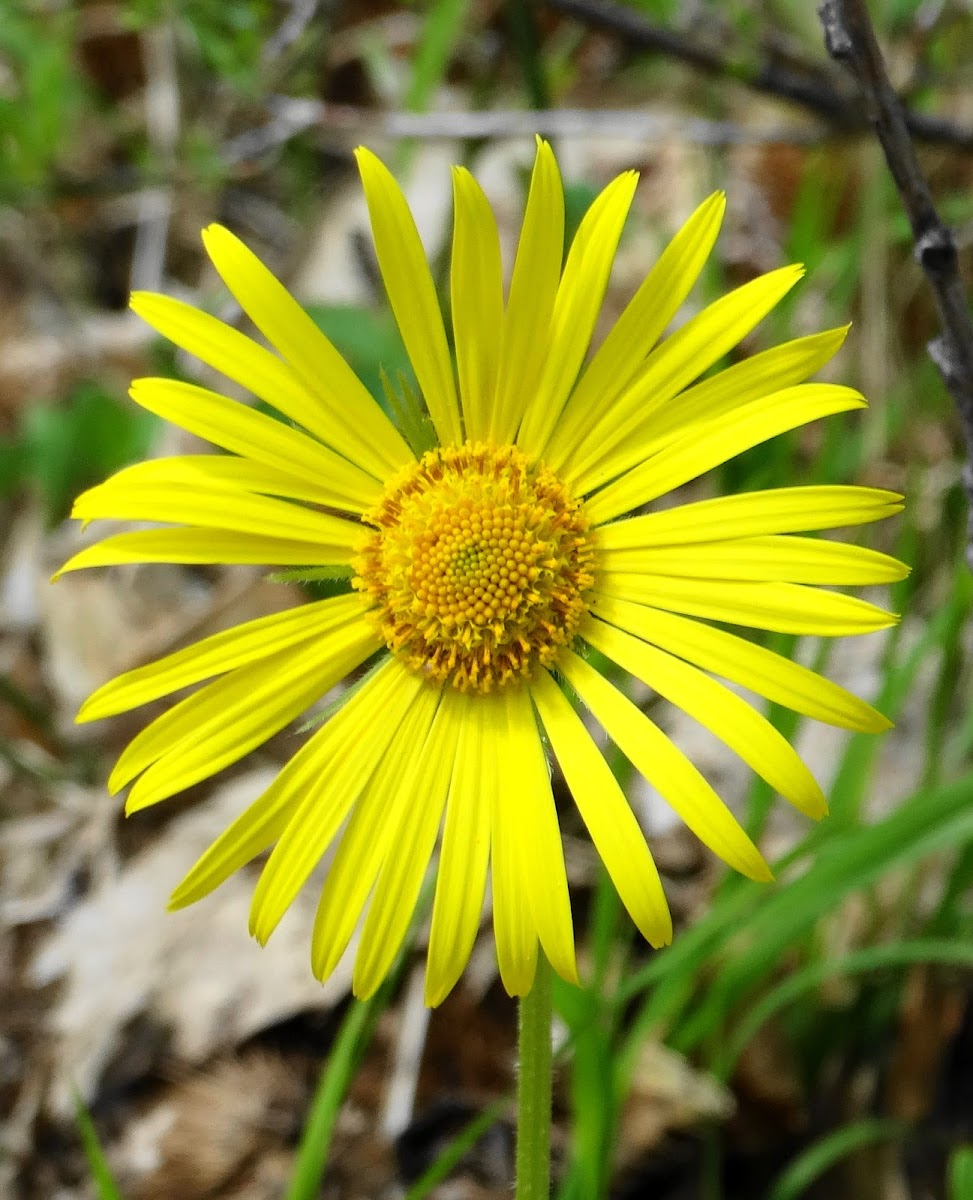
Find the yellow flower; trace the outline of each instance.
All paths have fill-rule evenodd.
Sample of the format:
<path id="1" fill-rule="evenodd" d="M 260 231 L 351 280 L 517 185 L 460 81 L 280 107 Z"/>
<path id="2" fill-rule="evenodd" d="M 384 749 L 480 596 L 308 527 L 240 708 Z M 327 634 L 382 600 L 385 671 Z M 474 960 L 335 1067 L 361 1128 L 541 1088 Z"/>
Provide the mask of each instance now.
<path id="1" fill-rule="evenodd" d="M 136 402 L 231 453 L 155 460 L 125 469 L 77 499 L 76 518 L 163 521 L 169 528 L 116 534 L 76 554 L 62 570 L 132 562 L 243 563 L 331 569 L 350 578 L 348 593 L 249 622 L 116 678 L 86 701 L 78 720 L 103 718 L 210 679 L 143 730 L 124 751 L 109 781 L 114 792 L 132 783 L 125 809 L 133 813 L 237 762 L 373 657 L 372 670 L 176 887 L 172 906 L 190 905 L 272 846 L 254 894 L 250 930 L 264 943 L 333 841 L 339 841 L 322 893 L 311 947 L 314 972 L 331 973 L 367 906 L 353 977 L 359 997 L 377 989 L 404 939 L 442 825 L 427 969 L 427 1002 L 440 1003 L 464 970 L 478 926 L 489 869 L 499 970 L 511 995 L 530 989 L 539 945 L 564 979 L 577 979 L 571 911 L 545 741 L 633 921 L 655 947 L 671 940 L 669 908 L 647 845 L 624 795 L 569 697 L 574 696 L 713 851 L 751 879 L 771 878 L 762 856 L 697 769 L 595 664 L 608 659 L 701 722 L 801 811 L 819 818 L 827 806 L 817 782 L 780 733 L 714 675 L 812 718 L 855 731 L 884 731 L 887 719 L 836 684 L 710 622 L 839 637 L 888 627 L 896 618 L 861 599 L 811 586 L 881 584 L 904 577 L 902 564 L 878 552 L 794 534 L 878 520 L 901 509 L 899 495 L 863 486 L 806 486 L 739 494 L 626 516 L 754 445 L 818 418 L 866 405 L 850 387 L 805 382 L 842 344 L 844 328 L 796 339 L 693 383 L 752 329 L 802 276 L 800 267 L 783 267 L 734 290 L 655 345 L 691 289 L 717 236 L 725 199 L 712 195 L 682 228 L 596 351 L 588 348 L 637 176 L 625 172 L 588 209 L 562 268 L 565 202 L 552 150 L 539 141 L 514 271 L 504 300 L 497 229 L 485 196 L 468 171 L 455 168 L 451 287 L 455 374 L 437 295 L 410 211 L 393 177 L 369 150 L 357 151 L 379 264 L 428 415 L 394 424 L 299 305 L 241 242 L 216 225 L 202 235 L 217 272 L 277 354 L 213 318 L 165 296 L 136 294 L 132 307 L 160 332 L 278 410 L 280 421 L 198 386 L 162 379 L 136 381 Z"/>

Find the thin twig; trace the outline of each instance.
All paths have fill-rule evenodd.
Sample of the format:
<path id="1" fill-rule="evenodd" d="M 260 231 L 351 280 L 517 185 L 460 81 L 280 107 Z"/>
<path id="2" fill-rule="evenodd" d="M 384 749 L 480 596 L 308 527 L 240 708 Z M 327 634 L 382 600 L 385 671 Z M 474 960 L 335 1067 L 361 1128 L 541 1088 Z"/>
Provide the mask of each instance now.
<path id="1" fill-rule="evenodd" d="M 772 59 L 755 64 L 749 64 L 715 46 L 705 45 L 685 34 L 653 23 L 634 10 L 609 0 L 545 0 L 548 7 L 571 17 L 588 26 L 616 35 L 632 48 L 653 51 L 681 61 L 708 74 L 736 80 L 750 88 L 800 105 L 843 131 L 856 132 L 865 127 L 855 96 L 842 86 L 841 80 L 828 78 L 830 72 L 817 70 L 799 71 Z M 973 153 L 973 129 L 960 127 L 947 120 L 905 108 L 904 115 L 906 126 L 915 138 Z"/>
<path id="2" fill-rule="evenodd" d="M 674 138 L 696 144 L 715 146 L 770 143 L 813 144 L 819 140 L 813 128 L 798 124 L 746 127 L 734 122 L 648 112 L 643 109 L 460 110 L 419 113 L 397 112 L 378 114 L 358 108 L 305 99 L 274 96 L 267 103 L 272 118 L 264 125 L 243 132 L 222 145 L 221 158 L 231 167 L 260 158 L 295 137 L 314 131 L 352 143 L 358 140 L 419 138 L 424 140 L 501 139 L 532 138 L 536 134 L 554 138 L 629 137 L 644 142 Z"/>
<path id="3" fill-rule="evenodd" d="M 942 331 L 926 347 L 957 407 L 967 449 L 964 481 L 970 505 L 967 559 L 973 569 L 973 346 L 973 321 L 960 273 L 954 236 L 938 214 L 925 178 L 919 166 L 901 104 L 889 80 L 865 0 L 826 0 L 819 9 L 828 53 L 848 70 L 858 85 L 868 117 L 881 144 L 912 229 L 916 257 L 932 289 Z"/>

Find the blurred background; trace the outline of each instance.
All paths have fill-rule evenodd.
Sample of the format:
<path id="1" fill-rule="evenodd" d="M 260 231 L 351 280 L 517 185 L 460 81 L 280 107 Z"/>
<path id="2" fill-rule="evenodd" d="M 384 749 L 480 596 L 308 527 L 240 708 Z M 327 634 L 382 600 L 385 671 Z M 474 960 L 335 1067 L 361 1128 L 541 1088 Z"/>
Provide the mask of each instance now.
<path id="1" fill-rule="evenodd" d="M 469 164 L 494 203 L 508 260 L 515 242 L 536 130 L 552 138 L 563 168 L 571 227 L 612 174 L 634 166 L 642 176 L 605 305 L 606 329 L 682 221 L 716 187 L 728 192 L 728 217 L 716 251 L 680 320 L 732 286 L 790 260 L 807 263 L 809 275 L 738 352 L 854 320 L 847 344 L 825 374 L 864 391 L 872 406 L 773 440 L 685 489 L 684 500 L 727 490 L 827 481 L 870 484 L 906 492 L 905 514 L 854 536 L 911 562 L 911 578 L 875 598 L 904 614 L 897 630 L 847 642 L 767 639 L 876 702 L 898 725 L 887 738 L 849 737 L 772 709 L 771 717 L 798 745 L 830 795 L 833 815 L 813 830 L 695 725 L 639 694 L 777 860 L 779 884 L 762 888 L 726 874 L 642 781 L 622 775 L 659 860 L 678 926 L 674 947 L 656 956 L 635 939 L 567 804 L 563 819 L 585 987 L 558 986 L 557 1196 L 622 1200 L 971 1200 L 973 1196 L 973 909 L 973 711 L 969 708 L 972 584 L 963 561 L 966 517 L 956 416 L 924 348 L 937 323 L 896 196 L 851 84 L 827 59 L 813 6 L 802 0 L 433 0 L 404 5 L 333 0 L 0 0 L 0 1195 L 15 1200 L 238 1200 L 488 1199 L 510 1195 L 515 1009 L 499 985 L 488 928 L 460 988 L 432 1014 L 421 1008 L 422 929 L 393 986 L 366 1008 L 350 1002 L 345 965 L 324 988 L 310 977 L 308 942 L 316 899 L 309 888 L 264 952 L 245 935 L 252 875 L 238 875 L 189 912 L 164 913 L 167 893 L 229 819 L 261 791 L 298 742 L 293 729 L 224 775 L 126 823 L 104 785 L 113 759 L 147 713 L 74 727 L 79 701 L 108 677 L 225 626 L 300 602 L 301 594 L 246 568 L 126 567 L 47 580 L 84 536 L 66 521 L 73 494 L 134 459 L 202 448 L 126 399 L 132 375 L 163 372 L 227 388 L 125 310 L 131 288 L 165 290 L 234 322 L 240 317 L 203 257 L 199 229 L 217 219 L 242 236 L 294 290 L 372 389 L 407 362 L 380 290 L 351 150 L 362 141 L 380 153 L 403 181 L 440 281 L 445 282 L 450 218 L 449 162 Z M 920 158 L 973 281 L 973 18 L 969 0 L 871 0 L 893 81 L 913 112 Z"/>

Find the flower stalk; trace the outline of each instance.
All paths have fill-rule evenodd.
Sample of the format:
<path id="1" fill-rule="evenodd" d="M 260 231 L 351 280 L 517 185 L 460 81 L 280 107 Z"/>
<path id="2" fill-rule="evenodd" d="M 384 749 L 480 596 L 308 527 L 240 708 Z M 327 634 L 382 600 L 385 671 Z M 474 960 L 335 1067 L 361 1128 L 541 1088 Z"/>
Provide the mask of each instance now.
<path id="1" fill-rule="evenodd" d="M 552 971 L 542 951 L 539 955 L 533 986 L 519 1002 L 519 1057 L 515 1200 L 548 1200 L 550 1192 L 550 1137 L 552 1098 Z"/>

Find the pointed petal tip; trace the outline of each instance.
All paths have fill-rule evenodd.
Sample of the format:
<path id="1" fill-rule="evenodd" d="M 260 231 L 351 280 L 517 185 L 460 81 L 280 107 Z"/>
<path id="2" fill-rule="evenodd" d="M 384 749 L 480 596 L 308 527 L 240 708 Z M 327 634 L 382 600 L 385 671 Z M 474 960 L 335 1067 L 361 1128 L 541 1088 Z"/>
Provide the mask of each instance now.
<path id="1" fill-rule="evenodd" d="M 164 298 L 157 293 L 144 290 L 137 290 L 130 293 L 129 302 L 130 309 L 145 319 L 143 310 L 157 300 Z"/>
<path id="2" fill-rule="evenodd" d="M 208 247 L 208 243 L 214 240 L 221 240 L 235 243 L 240 240 L 226 227 L 216 222 L 212 222 L 201 230 L 201 238 L 205 246 Z"/>
<path id="3" fill-rule="evenodd" d="M 572 958 L 571 962 L 551 963 L 560 978 L 575 987 L 580 987 L 581 985 L 576 959 Z"/>
<path id="4" fill-rule="evenodd" d="M 268 928 L 268 922 L 261 916 L 255 919 L 252 914 L 248 924 L 248 930 L 249 934 L 261 947 L 265 947 L 273 930 L 273 926 Z"/>
<path id="5" fill-rule="evenodd" d="M 445 984 L 440 981 L 436 981 L 436 986 L 432 985 L 427 977 L 424 993 L 424 1006 L 428 1008 L 437 1008 L 443 1003 L 452 990 L 453 984 Z"/>
<path id="6" fill-rule="evenodd" d="M 751 864 L 748 870 L 743 873 L 749 878 L 758 883 L 771 883 L 775 882 L 775 877 L 771 869 L 764 859 L 761 857 L 760 862 Z"/>
<path id="7" fill-rule="evenodd" d="M 673 940 L 673 927 L 670 915 L 667 910 L 665 921 L 643 929 L 641 931 L 647 942 L 655 949 L 660 949 L 671 945 Z"/>

